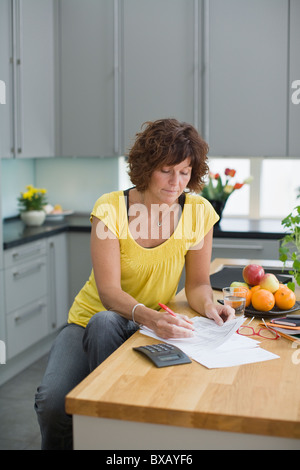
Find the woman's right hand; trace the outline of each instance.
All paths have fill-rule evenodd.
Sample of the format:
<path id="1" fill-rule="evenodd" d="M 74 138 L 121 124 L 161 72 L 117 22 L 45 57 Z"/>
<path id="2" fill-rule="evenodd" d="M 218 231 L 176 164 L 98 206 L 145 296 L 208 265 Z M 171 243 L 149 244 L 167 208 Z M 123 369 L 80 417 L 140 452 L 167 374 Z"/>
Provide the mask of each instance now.
<path id="1" fill-rule="evenodd" d="M 164 339 L 192 337 L 193 335 L 194 327 L 192 322 L 186 315 L 178 314 L 177 313 L 175 317 L 166 312 L 157 312 L 156 318 L 154 321 L 154 325 L 152 328 L 156 335 Z"/>

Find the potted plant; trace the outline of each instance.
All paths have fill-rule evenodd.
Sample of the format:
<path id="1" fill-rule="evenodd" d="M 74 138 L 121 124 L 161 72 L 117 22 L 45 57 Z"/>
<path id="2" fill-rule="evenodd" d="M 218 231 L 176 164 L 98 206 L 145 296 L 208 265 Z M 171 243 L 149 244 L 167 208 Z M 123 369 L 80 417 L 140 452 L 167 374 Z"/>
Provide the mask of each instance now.
<path id="1" fill-rule="evenodd" d="M 292 265 L 290 271 L 289 269 L 289 274 L 293 275 L 295 280 L 288 283 L 288 287 L 294 291 L 295 289 L 295 282 L 300 286 L 300 204 L 294 208 L 292 212 L 281 221 L 281 223 L 286 230 L 287 228 L 287 232 L 281 241 L 281 244 L 279 250 L 279 258 L 284 264 L 285 268 L 287 261 L 291 261 Z M 300 194 L 296 197 L 300 199 Z"/>
<path id="2" fill-rule="evenodd" d="M 226 168 L 224 172 L 225 174 L 225 180 L 224 183 L 219 173 L 215 173 L 209 172 L 209 177 L 208 182 L 201 192 L 201 196 L 202 196 L 211 202 L 211 203 L 221 219 L 223 210 L 228 199 L 233 192 L 242 188 L 246 184 L 250 184 L 252 180 L 251 176 L 246 179 L 241 183 L 237 182 L 233 183 L 232 179 L 236 174 L 236 170 L 228 168 Z"/>
<path id="3" fill-rule="evenodd" d="M 21 220 L 28 226 L 37 226 L 42 225 L 45 219 L 46 215 L 45 211 L 43 209 L 44 205 L 47 203 L 46 198 L 46 194 L 47 190 L 33 187 L 32 185 L 26 186 L 26 191 L 20 193 L 18 200 L 19 207 Z"/>

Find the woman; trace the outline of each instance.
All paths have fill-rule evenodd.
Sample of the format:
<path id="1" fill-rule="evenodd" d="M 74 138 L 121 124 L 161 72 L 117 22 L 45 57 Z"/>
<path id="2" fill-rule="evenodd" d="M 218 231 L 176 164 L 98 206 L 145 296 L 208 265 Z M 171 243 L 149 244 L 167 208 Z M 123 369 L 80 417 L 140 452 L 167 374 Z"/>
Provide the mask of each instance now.
<path id="1" fill-rule="evenodd" d="M 75 299 L 69 313 L 68 325 L 60 332 L 52 348 L 45 376 L 36 396 L 36 407 L 42 432 L 42 449 L 72 448 L 72 431 L 71 418 L 64 413 L 64 401 L 65 395 L 137 330 L 140 324 L 148 326 L 161 338 L 188 337 L 193 335 L 193 327 L 187 316 L 179 314 L 175 317 L 159 310 L 158 302 L 167 303 L 175 295 L 182 270 L 185 264 L 186 276 L 185 289 L 188 302 L 193 309 L 220 324 L 234 316 L 234 309 L 214 303 L 209 279 L 213 226 L 218 217 L 209 202 L 197 195 L 191 194 L 187 191 L 200 192 L 207 169 L 208 146 L 191 125 L 172 119 L 164 119 L 148 123 L 143 131 L 139 133 L 129 155 L 129 174 L 134 187 L 124 192 L 118 191 L 101 196 L 96 203 L 92 212 L 91 252 L 93 268 L 90 278 Z"/>

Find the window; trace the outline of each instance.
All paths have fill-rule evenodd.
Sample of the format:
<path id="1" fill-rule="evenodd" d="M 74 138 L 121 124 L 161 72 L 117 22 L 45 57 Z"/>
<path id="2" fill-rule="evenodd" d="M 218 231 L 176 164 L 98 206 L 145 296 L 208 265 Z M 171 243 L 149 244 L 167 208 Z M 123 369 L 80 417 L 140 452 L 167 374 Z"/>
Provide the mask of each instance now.
<path id="1" fill-rule="evenodd" d="M 300 200 L 296 198 L 299 193 L 296 189 L 300 187 L 300 159 L 286 159 L 266 159 L 262 162 L 261 185 L 261 196 L 260 213 L 261 217 L 265 217 L 282 218 L 289 214 L 296 205 L 300 203 Z"/>
<path id="2" fill-rule="evenodd" d="M 225 183 L 225 168 L 236 169 L 236 174 L 232 181 L 234 182 L 242 182 L 251 175 L 255 178 L 250 185 L 245 185 L 240 189 L 235 191 L 229 198 L 225 207 L 223 215 L 229 217 L 271 218 L 280 219 L 284 218 L 300 201 L 297 196 L 300 185 L 300 159 L 278 158 L 262 158 L 256 157 L 250 158 L 230 158 L 217 157 L 213 158 L 209 158 L 209 168 L 212 173 L 219 173 Z M 120 160 L 120 173 L 119 178 L 121 189 L 131 186 L 127 173 L 127 164 L 124 158 Z"/>

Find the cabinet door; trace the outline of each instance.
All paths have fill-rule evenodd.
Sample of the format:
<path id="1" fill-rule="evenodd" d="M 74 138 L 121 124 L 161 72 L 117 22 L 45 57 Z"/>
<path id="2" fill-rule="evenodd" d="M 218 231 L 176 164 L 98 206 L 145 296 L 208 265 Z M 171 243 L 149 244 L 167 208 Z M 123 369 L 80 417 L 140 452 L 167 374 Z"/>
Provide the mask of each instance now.
<path id="1" fill-rule="evenodd" d="M 67 322 L 69 306 L 68 297 L 69 293 L 68 288 L 68 258 L 67 235 L 66 233 L 47 238 L 47 243 L 48 247 L 47 252 L 48 282 L 49 315 L 49 327 L 50 331 L 58 328 Z"/>
<path id="2" fill-rule="evenodd" d="M 184 0 L 126 0 L 123 4 L 123 33 L 124 63 L 123 80 L 124 102 L 123 117 L 124 137 L 123 151 L 127 152 L 132 143 L 136 133 L 140 131 L 142 123 L 146 121 L 169 117 L 173 117 L 194 124 L 194 2 Z"/>
<path id="3" fill-rule="evenodd" d="M 0 0 L 0 78 L 5 81 L 7 98 L 6 105 L 0 107 L 1 141 L 0 155 L 5 158 L 14 156 L 27 157 L 54 156 L 55 152 L 54 126 L 54 21 L 53 0 Z"/>
<path id="4" fill-rule="evenodd" d="M 39 297 L 47 294 L 46 260 L 45 257 L 37 257 L 25 263 L 21 263 L 6 269 L 5 274 L 6 309 L 9 312 L 13 311 L 33 301 Z"/>
<path id="5" fill-rule="evenodd" d="M 207 2 L 209 9 L 209 91 L 208 141 L 210 146 L 210 155 L 255 156 L 274 155 L 286 155 L 287 90 L 288 42 L 288 0 L 211 0 Z"/>
<path id="6" fill-rule="evenodd" d="M 289 112 L 289 155 L 300 157 L 300 53 L 299 49 L 300 41 L 300 29 L 299 25 L 300 19 L 300 4 L 299 0 L 291 0 L 290 7 L 290 83 L 289 85 L 291 88 L 292 82 L 297 81 L 297 89 L 293 88 L 290 89 Z M 294 94 L 293 102 L 292 99 L 292 95 Z"/>
<path id="7" fill-rule="evenodd" d="M 41 298 L 30 304 L 21 307 L 17 310 L 6 315 L 7 341 L 7 358 L 9 359 L 20 353 L 34 344 L 43 338 L 47 336 L 48 332 L 47 315 L 47 297 L 41 297 Z"/>
<path id="8" fill-rule="evenodd" d="M 18 55 L 20 64 L 17 60 L 18 93 L 18 140 L 17 151 L 19 156 L 28 157 L 55 156 L 54 127 L 54 13 L 53 0 L 20 0 L 19 48 Z"/>
<path id="9" fill-rule="evenodd" d="M 6 359 L 1 356 L 1 350 L 3 356 L 3 350 L 4 346 L 6 343 L 6 327 L 5 304 L 5 300 L 4 279 L 3 272 L 0 268 L 0 341 L 1 341 L 5 342 L 0 344 L 0 364 L 3 363 L 3 359 Z"/>
<path id="10" fill-rule="evenodd" d="M 240 239 L 214 238 L 213 242 L 212 259 L 219 258 L 230 258 L 253 259 L 263 259 L 265 260 L 278 259 L 279 242 L 278 240 L 248 239 Z"/>
<path id="11" fill-rule="evenodd" d="M 61 136 L 61 155 L 66 156 L 110 156 L 114 154 L 114 2 L 110 0 L 64 0 L 60 3 L 61 19 Z"/>
<path id="12" fill-rule="evenodd" d="M 6 104 L 4 105 L 0 104 L 0 158 L 8 158 L 13 156 L 12 147 L 13 149 L 13 87 L 12 64 L 11 57 L 12 59 L 12 27 L 11 18 L 12 14 L 11 9 L 11 0 L 1 0 L 0 3 L 0 79 L 4 81 L 6 86 Z"/>
<path id="13" fill-rule="evenodd" d="M 90 232 L 74 232 L 70 231 L 68 234 L 68 257 L 69 261 L 68 266 L 69 288 L 69 301 L 71 306 L 77 294 L 88 280 L 92 269 L 92 264 L 90 250 Z"/>

